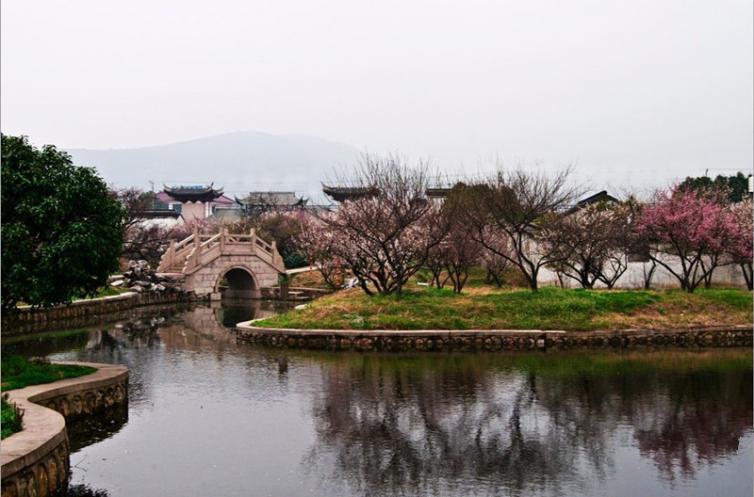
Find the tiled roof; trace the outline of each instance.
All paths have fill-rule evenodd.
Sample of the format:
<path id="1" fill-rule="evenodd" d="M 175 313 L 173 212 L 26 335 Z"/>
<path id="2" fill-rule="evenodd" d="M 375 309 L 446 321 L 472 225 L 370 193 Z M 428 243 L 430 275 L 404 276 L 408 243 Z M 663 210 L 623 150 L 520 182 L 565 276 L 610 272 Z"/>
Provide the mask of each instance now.
<path id="1" fill-rule="evenodd" d="M 209 202 L 223 195 L 223 188 L 215 189 L 211 183 L 209 186 L 195 185 L 186 186 L 186 185 L 173 186 L 173 187 L 164 186 L 164 192 L 174 199 L 181 202 L 187 202 L 191 201 L 196 202 Z"/>

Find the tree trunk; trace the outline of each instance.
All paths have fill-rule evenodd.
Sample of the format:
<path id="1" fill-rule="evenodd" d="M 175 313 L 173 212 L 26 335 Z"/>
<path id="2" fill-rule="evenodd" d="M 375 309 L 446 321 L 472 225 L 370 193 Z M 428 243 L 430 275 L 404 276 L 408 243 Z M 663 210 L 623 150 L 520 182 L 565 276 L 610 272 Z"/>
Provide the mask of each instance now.
<path id="1" fill-rule="evenodd" d="M 579 276 L 580 276 L 580 281 L 582 288 L 587 289 L 593 289 L 594 282 L 590 280 L 589 274 L 587 272 L 583 271 L 582 271 Z"/>
<path id="2" fill-rule="evenodd" d="M 754 290 L 754 269 L 751 262 L 748 262 L 740 264 L 743 274 L 748 290 Z"/>
<path id="3" fill-rule="evenodd" d="M 530 288 L 533 292 L 537 292 L 538 290 L 538 270 L 532 270 L 532 271 L 531 275 L 529 275 L 524 272 L 530 286 Z"/>
<path id="4" fill-rule="evenodd" d="M 644 274 L 644 290 L 651 290 L 651 283 L 655 272 L 657 267 L 657 263 L 653 260 L 650 268 L 648 272 L 645 269 Z"/>

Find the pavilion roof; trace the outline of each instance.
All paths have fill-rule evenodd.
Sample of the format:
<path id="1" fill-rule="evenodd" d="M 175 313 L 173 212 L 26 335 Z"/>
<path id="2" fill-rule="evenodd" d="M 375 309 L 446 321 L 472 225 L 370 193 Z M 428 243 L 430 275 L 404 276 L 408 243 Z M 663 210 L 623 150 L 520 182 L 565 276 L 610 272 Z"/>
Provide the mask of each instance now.
<path id="1" fill-rule="evenodd" d="M 323 185 L 322 192 L 339 202 L 360 198 L 375 196 L 379 193 L 377 188 L 372 186 L 368 187 L 355 187 L 333 186 Z"/>
<path id="2" fill-rule="evenodd" d="M 181 202 L 209 202 L 223 196 L 223 188 L 215 189 L 211 183 L 209 186 L 199 185 L 182 185 L 170 187 L 164 185 L 164 193 L 165 193 L 175 200 Z"/>

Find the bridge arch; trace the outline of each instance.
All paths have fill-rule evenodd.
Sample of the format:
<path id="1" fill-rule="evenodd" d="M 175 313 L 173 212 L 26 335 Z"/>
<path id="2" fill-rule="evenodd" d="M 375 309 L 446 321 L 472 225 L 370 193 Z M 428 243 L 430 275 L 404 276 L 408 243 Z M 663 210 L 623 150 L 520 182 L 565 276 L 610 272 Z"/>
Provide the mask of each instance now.
<path id="1" fill-rule="evenodd" d="M 216 280 L 213 291 L 214 294 L 221 294 L 222 297 L 229 298 L 259 298 L 260 294 L 259 286 L 256 275 L 250 268 L 242 264 L 235 264 L 227 267 L 219 274 Z"/>
<path id="2" fill-rule="evenodd" d="M 228 295 L 260 298 L 263 289 L 275 287 L 278 283 L 280 275 L 286 274 L 285 264 L 274 242 L 269 243 L 257 236 L 253 230 L 247 234 L 231 234 L 224 228 L 215 234 L 201 234 L 195 229 L 193 234 L 178 242 L 172 241 L 161 259 L 158 271 L 183 275 L 183 289 L 201 298 L 209 297 L 212 301 L 221 298 L 221 290 L 225 290 Z M 226 280 L 228 285 L 220 284 Z"/>

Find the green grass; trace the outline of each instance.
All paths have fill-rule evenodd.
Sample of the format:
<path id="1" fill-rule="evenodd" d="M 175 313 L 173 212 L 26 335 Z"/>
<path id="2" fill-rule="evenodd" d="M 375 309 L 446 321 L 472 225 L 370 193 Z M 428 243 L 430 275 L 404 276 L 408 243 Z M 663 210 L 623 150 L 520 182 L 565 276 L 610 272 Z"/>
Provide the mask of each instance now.
<path id="1" fill-rule="evenodd" d="M 91 367 L 74 365 L 60 365 L 41 360 L 29 360 L 20 356 L 2 357 L 0 382 L 4 391 L 21 388 L 31 385 L 54 382 L 61 379 L 78 377 L 92 373 L 97 370 Z"/>
<path id="2" fill-rule="evenodd" d="M 128 289 L 111 287 L 108 286 L 99 288 L 95 294 L 91 296 L 82 297 L 74 296 L 73 301 L 84 300 L 88 300 L 92 299 L 118 295 L 129 291 Z"/>
<path id="3" fill-rule="evenodd" d="M 33 385 L 53 382 L 61 379 L 77 377 L 93 373 L 97 370 L 91 367 L 74 365 L 61 365 L 42 360 L 29 360 L 20 356 L 3 357 L 0 366 L 0 380 L 3 391 L 11 390 Z M 12 435 L 22 429 L 22 414 L 12 403 L 8 402 L 5 395 L 2 398 L 1 424 L 2 438 Z"/>
<path id="4" fill-rule="evenodd" d="M 615 329 L 640 327 L 671 328 L 708 325 L 750 324 L 752 320 L 752 296 L 750 292 L 736 289 L 722 289 L 700 290 L 691 295 L 678 290 L 655 291 L 633 290 L 579 290 L 548 287 L 536 292 L 506 289 L 472 288 L 458 296 L 449 290 L 415 287 L 399 296 L 395 295 L 369 297 L 357 290 L 344 291 L 314 301 L 304 310 L 292 311 L 261 321 L 258 325 L 287 328 L 362 329 L 548 329 L 578 330 Z"/>
<path id="5" fill-rule="evenodd" d="M 94 295 L 88 296 L 82 296 L 74 295 L 71 300 L 72 301 L 88 300 L 105 297 L 119 295 L 123 293 L 129 292 L 130 290 L 126 288 L 118 288 L 106 286 L 98 288 Z M 19 301 L 16 306 L 24 306 L 29 305 L 28 303 L 23 301 Z"/>
<path id="6" fill-rule="evenodd" d="M 16 406 L 8 402 L 4 396 L 1 400 L 0 421 L 1 430 L 0 437 L 3 439 L 21 430 L 22 428 L 22 414 Z"/>

